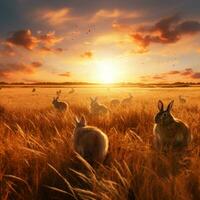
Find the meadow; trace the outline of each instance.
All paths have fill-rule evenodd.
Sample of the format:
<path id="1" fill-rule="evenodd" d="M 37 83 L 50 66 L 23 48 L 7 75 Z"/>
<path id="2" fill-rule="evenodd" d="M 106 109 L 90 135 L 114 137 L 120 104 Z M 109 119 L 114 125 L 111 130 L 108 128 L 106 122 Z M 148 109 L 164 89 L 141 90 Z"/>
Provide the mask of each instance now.
<path id="1" fill-rule="evenodd" d="M 123 200 L 127 199 L 150 200 L 198 200 L 200 192 L 199 184 L 200 176 L 200 161 L 199 157 L 200 151 L 200 88 L 105 88 L 101 87 L 75 88 L 75 93 L 68 94 L 70 88 L 36 88 L 36 92 L 32 93 L 32 88 L 11 87 L 0 90 L 0 200 L 19 199 L 23 200 L 62 199 L 82 199 L 93 200 L 97 199 L 110 200 Z M 152 147 L 154 116 L 158 112 L 157 103 L 160 98 L 166 105 L 170 100 L 175 99 L 173 115 L 185 121 L 189 126 L 193 135 L 193 141 L 186 152 L 169 152 L 165 154 L 157 151 Z M 75 116 L 85 115 L 89 125 L 97 126 L 109 136 L 109 152 L 104 164 L 94 169 L 82 158 L 72 150 L 72 139 Z M 90 97 L 98 96 L 99 102 L 104 104 L 111 110 L 107 115 L 95 116 L 90 113 Z M 65 113 L 61 113 L 55 110 L 51 103 L 58 89 L 62 90 L 60 100 L 69 102 L 69 110 Z M 130 92 L 133 96 L 132 103 L 126 107 L 119 106 L 115 107 L 110 107 L 110 101 L 114 98 L 122 99 L 128 97 Z M 183 95 L 186 99 L 185 104 L 179 101 L 179 95 Z"/>

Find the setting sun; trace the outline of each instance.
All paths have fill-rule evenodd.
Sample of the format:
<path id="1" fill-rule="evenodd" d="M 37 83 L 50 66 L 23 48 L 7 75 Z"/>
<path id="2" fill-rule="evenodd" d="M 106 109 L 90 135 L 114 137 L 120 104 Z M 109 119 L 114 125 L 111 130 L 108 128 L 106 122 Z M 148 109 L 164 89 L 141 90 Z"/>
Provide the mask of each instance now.
<path id="1" fill-rule="evenodd" d="M 99 82 L 104 83 L 113 83 L 117 81 L 118 81 L 118 74 L 119 76 L 118 69 L 119 71 L 118 66 L 119 65 L 115 62 L 111 60 L 105 60 L 97 62 L 97 78 Z"/>

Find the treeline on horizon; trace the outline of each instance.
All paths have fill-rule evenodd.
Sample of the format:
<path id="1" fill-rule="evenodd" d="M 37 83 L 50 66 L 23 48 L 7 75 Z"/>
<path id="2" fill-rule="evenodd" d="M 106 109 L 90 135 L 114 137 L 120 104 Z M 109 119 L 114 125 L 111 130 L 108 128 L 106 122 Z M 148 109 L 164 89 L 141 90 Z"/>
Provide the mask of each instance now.
<path id="1" fill-rule="evenodd" d="M 124 82 L 114 83 L 106 84 L 100 83 L 82 82 L 34 82 L 30 83 L 20 82 L 14 82 L 8 83 L 10 82 L 2 82 L 4 81 L 0 82 L 0 85 L 14 86 L 15 85 L 29 86 L 50 85 L 89 85 L 93 86 L 92 85 L 96 86 L 100 85 L 113 86 L 122 86 L 120 87 L 127 86 L 131 86 L 148 87 L 152 87 L 156 86 L 165 87 L 185 87 L 196 86 L 200 85 L 200 82 L 183 82 L 165 83 L 142 83 Z"/>

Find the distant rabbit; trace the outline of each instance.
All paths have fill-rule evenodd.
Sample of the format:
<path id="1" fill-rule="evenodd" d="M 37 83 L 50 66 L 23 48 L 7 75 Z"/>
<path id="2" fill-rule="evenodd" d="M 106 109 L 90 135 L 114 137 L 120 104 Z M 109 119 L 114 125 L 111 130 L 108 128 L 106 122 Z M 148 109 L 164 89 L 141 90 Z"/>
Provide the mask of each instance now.
<path id="1" fill-rule="evenodd" d="M 121 105 L 120 104 L 120 100 L 116 99 L 112 99 L 110 102 L 110 104 L 112 107 L 117 106 Z"/>
<path id="2" fill-rule="evenodd" d="M 55 99 L 54 97 L 52 103 L 55 108 L 60 111 L 66 111 L 68 108 L 68 104 L 66 102 L 62 102 L 58 101 L 59 97 L 56 97 Z"/>
<path id="3" fill-rule="evenodd" d="M 75 92 L 74 88 L 70 88 L 72 89 L 67 93 L 70 94 L 71 94 Z"/>
<path id="4" fill-rule="evenodd" d="M 56 91 L 57 98 L 58 97 L 60 96 L 62 91 L 60 90 Z"/>
<path id="5" fill-rule="evenodd" d="M 33 88 L 32 91 L 33 93 L 36 92 L 36 88 Z"/>
<path id="6" fill-rule="evenodd" d="M 180 94 L 179 99 L 180 103 L 183 103 L 181 104 L 186 103 L 186 99 L 182 96 Z"/>
<path id="7" fill-rule="evenodd" d="M 159 111 L 155 117 L 154 134 L 154 138 L 155 146 L 164 150 L 168 150 L 170 148 L 174 149 L 179 148 L 183 148 L 188 146 L 192 139 L 192 137 L 189 129 L 187 125 L 182 121 L 178 119 L 174 118 L 174 117 L 171 113 L 171 111 L 174 101 L 171 101 L 168 106 L 166 110 L 164 110 L 164 106 L 162 101 L 160 99 L 158 102 L 158 107 Z"/>
<path id="8" fill-rule="evenodd" d="M 130 94 L 129 93 L 129 97 L 122 100 L 121 104 L 123 105 L 121 106 L 127 106 L 131 104 L 133 96 Z"/>
<path id="9" fill-rule="evenodd" d="M 108 109 L 105 105 L 98 103 L 97 99 L 98 101 L 98 99 L 96 96 L 94 99 L 90 97 L 91 102 L 90 106 L 91 104 L 91 113 L 94 114 L 106 114 L 108 111 Z"/>
<path id="10" fill-rule="evenodd" d="M 77 118 L 75 119 L 76 123 L 76 126 L 74 130 L 73 140 L 74 146 L 75 151 L 77 152 L 85 159 L 91 164 L 99 163 L 103 163 L 108 152 L 109 141 L 107 135 L 101 131 L 101 130 L 96 127 L 91 126 L 87 126 L 86 121 L 84 116 L 83 115 L 79 121 Z"/>

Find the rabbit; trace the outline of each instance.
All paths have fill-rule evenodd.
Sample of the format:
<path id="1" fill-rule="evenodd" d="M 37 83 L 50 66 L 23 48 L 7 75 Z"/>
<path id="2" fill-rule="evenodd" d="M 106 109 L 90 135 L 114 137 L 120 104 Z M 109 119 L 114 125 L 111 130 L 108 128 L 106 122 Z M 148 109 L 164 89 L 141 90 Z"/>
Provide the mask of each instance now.
<path id="1" fill-rule="evenodd" d="M 69 94 L 73 94 L 75 92 L 74 88 L 70 88 L 72 89 L 67 93 Z"/>
<path id="2" fill-rule="evenodd" d="M 131 104 L 133 96 L 130 94 L 129 93 L 129 97 L 122 100 L 121 104 L 123 105 L 121 106 L 127 106 Z"/>
<path id="3" fill-rule="evenodd" d="M 186 103 L 186 99 L 180 95 L 179 98 L 180 103 Z"/>
<path id="4" fill-rule="evenodd" d="M 99 104 L 97 101 L 97 97 L 93 99 L 93 98 L 90 97 L 91 102 L 90 106 L 91 104 L 91 113 L 94 114 L 106 114 L 108 112 L 108 108 L 104 105 L 103 104 Z"/>
<path id="5" fill-rule="evenodd" d="M 52 103 L 55 108 L 60 111 L 66 111 L 68 108 L 68 104 L 66 102 L 62 102 L 58 101 L 59 97 L 59 96 L 55 98 L 54 97 Z"/>
<path id="6" fill-rule="evenodd" d="M 164 150 L 168 150 L 169 148 L 174 149 L 180 148 L 184 148 L 188 146 L 192 139 L 192 136 L 188 127 L 184 122 L 179 119 L 177 119 L 171 114 L 171 110 L 173 106 L 174 101 L 171 101 L 168 106 L 166 110 L 164 110 L 164 106 L 162 101 L 160 99 L 158 102 L 158 107 L 159 111 L 156 115 L 155 117 L 154 132 L 154 144 L 156 148 L 160 148 Z"/>
<path id="7" fill-rule="evenodd" d="M 32 91 L 33 93 L 36 92 L 36 88 L 33 88 Z"/>
<path id="8" fill-rule="evenodd" d="M 77 117 L 76 116 L 75 122 L 76 120 L 76 124 L 73 135 L 73 140 L 74 150 L 78 153 L 86 160 L 92 165 L 96 163 L 103 163 L 108 152 L 109 142 L 107 135 L 101 131 L 101 130 L 96 127 L 91 126 L 87 126 L 86 120 L 84 116 L 83 115 L 79 121 Z"/>
<path id="9" fill-rule="evenodd" d="M 60 96 L 62 91 L 61 90 L 57 90 L 59 91 L 56 91 L 56 95 L 59 97 Z"/>
<path id="10" fill-rule="evenodd" d="M 111 107 L 118 106 L 120 105 L 120 101 L 117 99 L 113 99 L 110 101 L 110 105 L 113 106 Z"/>

